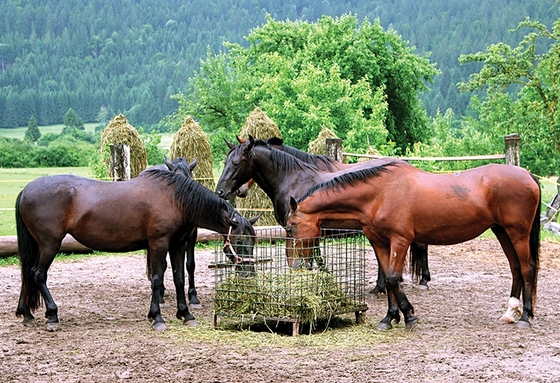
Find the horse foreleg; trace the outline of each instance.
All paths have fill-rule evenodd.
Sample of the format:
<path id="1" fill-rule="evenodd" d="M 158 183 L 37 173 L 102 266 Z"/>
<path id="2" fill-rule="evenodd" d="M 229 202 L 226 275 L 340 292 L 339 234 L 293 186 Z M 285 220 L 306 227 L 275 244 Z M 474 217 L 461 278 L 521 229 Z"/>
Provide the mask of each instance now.
<path id="1" fill-rule="evenodd" d="M 185 295 L 185 274 L 184 270 L 185 254 L 185 246 L 180 246 L 175 249 L 170 249 L 170 257 L 172 266 L 174 283 L 176 291 L 177 303 L 177 310 L 176 317 L 183 320 L 185 324 L 195 321 L 194 316 L 189 311 Z"/>
<path id="2" fill-rule="evenodd" d="M 376 255 L 376 258 L 378 266 L 378 274 L 375 288 L 374 289 L 370 291 L 370 293 L 378 297 L 379 294 L 386 293 L 386 285 L 385 280 L 379 260 Z"/>
<path id="3" fill-rule="evenodd" d="M 426 244 L 417 243 L 413 242 L 410 247 L 412 262 L 413 273 L 417 276 L 422 276 L 418 285 L 428 287 L 428 283 L 431 279 L 428 264 L 428 252 Z"/>
<path id="4" fill-rule="evenodd" d="M 402 278 L 402 272 L 409 244 L 401 241 L 403 243 L 392 241 L 389 253 L 386 248 L 374 248 L 379 256 L 379 261 L 382 267 L 385 276 L 388 300 L 388 315 L 380 322 L 380 327 L 384 327 L 397 316 L 399 310 L 403 313 L 406 329 L 411 330 L 417 325 L 418 319 L 414 314 L 414 310 L 400 286 Z"/>
<path id="5" fill-rule="evenodd" d="M 197 232 L 195 230 L 194 235 L 190 237 L 187 241 L 186 250 L 186 265 L 188 276 L 188 282 L 189 286 L 188 291 L 188 298 L 191 308 L 202 308 L 199 300 L 197 297 L 197 291 L 195 285 L 195 281 L 194 277 L 195 273 L 195 254 L 194 250 L 196 241 Z"/>

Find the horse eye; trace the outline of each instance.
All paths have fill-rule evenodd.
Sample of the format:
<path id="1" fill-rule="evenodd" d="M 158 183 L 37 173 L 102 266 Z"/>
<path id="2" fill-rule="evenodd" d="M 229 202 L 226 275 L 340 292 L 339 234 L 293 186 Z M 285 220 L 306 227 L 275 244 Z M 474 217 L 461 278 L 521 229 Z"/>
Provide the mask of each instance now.
<path id="1" fill-rule="evenodd" d="M 233 166 L 239 167 L 240 163 L 237 161 L 233 161 Z"/>

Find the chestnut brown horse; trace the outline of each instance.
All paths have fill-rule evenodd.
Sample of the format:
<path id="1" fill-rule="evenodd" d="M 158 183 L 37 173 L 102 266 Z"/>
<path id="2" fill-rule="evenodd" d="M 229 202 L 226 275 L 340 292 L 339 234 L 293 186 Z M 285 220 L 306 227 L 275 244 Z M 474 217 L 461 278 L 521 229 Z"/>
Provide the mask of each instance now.
<path id="1" fill-rule="evenodd" d="M 341 164 L 325 156 L 315 156 L 284 145 L 280 139 L 256 140 L 251 137 L 247 140 L 238 138 L 239 144 L 235 145 L 226 141 L 230 149 L 220 178 L 216 187 L 216 193 L 223 198 L 227 198 L 237 190 L 253 180 L 263 189 L 273 203 L 275 218 L 280 225 L 285 226 L 289 207 L 289 197 L 293 196 L 297 198 L 305 194 L 308 189 L 317 183 L 326 181 L 353 169 L 358 169 L 397 160 L 392 158 L 388 158 L 349 165 Z M 412 247 L 412 256 L 413 272 L 417 278 L 422 271 L 422 283 L 426 285 L 430 278 L 427 266 L 427 246 L 414 243 Z M 323 227 L 332 228 L 339 228 L 361 229 L 355 222 L 348 221 L 343 223 L 337 222 L 333 224 L 327 222 L 323 223 Z M 385 290 L 385 281 L 379 270 L 377 285 L 372 293 L 376 294 Z"/>
<path id="2" fill-rule="evenodd" d="M 360 222 L 363 231 L 375 250 L 387 283 L 388 312 L 378 325 L 378 329 L 390 329 L 392 321 L 400 321 L 399 309 L 403 314 L 406 328 L 413 329 L 418 321 L 413 308 L 399 284 L 407 250 L 413 241 L 437 245 L 447 245 L 459 243 L 475 238 L 490 228 L 496 236 L 508 260 L 513 278 L 510 302 L 522 296 L 523 306 L 518 323 L 519 327 L 530 327 L 529 318 L 533 318 L 533 303 L 536 295 L 539 257 L 541 193 L 537 179 L 524 169 L 509 165 L 489 165 L 451 174 L 431 174 L 404 162 L 395 162 L 343 174 L 313 187 L 298 200 L 290 198 L 290 210 L 286 228 L 288 235 L 294 238 L 297 252 L 310 257 L 312 249 L 308 248 L 320 234 L 320 227 L 323 221 L 355 219 Z"/>
<path id="3" fill-rule="evenodd" d="M 16 217 L 19 253 L 22 270 L 22 286 L 16 316 L 24 316 L 24 323 L 34 320 L 32 312 L 38 308 L 41 295 L 46 305 L 47 330 L 58 329 L 58 309 L 47 286 L 47 272 L 66 234 L 71 234 L 77 241 L 94 250 L 114 252 L 124 252 L 147 249 L 147 257 L 150 268 L 152 295 L 148 316 L 155 330 L 164 330 L 166 326 L 161 314 L 160 305 L 166 256 L 169 251 L 177 299 L 177 318 L 183 319 L 186 324 L 191 324 L 195 319 L 188 309 L 184 288 L 185 241 L 195 227 L 203 227 L 223 234 L 225 239 L 228 233 L 237 234 L 243 243 L 235 244 L 233 258 L 237 259 L 239 255 L 251 257 L 256 235 L 251 222 L 243 217 L 228 203 L 203 186 L 179 172 L 151 168 L 130 181 L 108 182 L 70 175 L 61 175 L 42 177 L 30 182 L 18 195 L 16 203 Z"/>

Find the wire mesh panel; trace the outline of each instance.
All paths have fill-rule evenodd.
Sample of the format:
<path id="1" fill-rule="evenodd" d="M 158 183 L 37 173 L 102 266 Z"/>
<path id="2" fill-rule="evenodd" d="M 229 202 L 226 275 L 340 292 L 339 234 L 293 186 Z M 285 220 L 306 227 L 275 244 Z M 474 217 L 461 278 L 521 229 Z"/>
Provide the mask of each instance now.
<path id="1" fill-rule="evenodd" d="M 323 230 L 322 236 L 318 238 L 312 248 L 312 256 L 307 258 L 295 257 L 293 239 L 283 236 L 283 230 L 270 229 L 266 231 L 260 231 L 252 256 L 241 257 L 234 265 L 221 248 L 216 248 L 215 270 L 214 325 L 217 315 L 234 317 L 270 319 L 293 322 L 298 324 L 307 323 L 314 324 L 317 320 L 326 319 L 338 314 L 355 312 L 357 316 L 368 308 L 365 302 L 365 270 L 367 241 L 360 231 Z"/>

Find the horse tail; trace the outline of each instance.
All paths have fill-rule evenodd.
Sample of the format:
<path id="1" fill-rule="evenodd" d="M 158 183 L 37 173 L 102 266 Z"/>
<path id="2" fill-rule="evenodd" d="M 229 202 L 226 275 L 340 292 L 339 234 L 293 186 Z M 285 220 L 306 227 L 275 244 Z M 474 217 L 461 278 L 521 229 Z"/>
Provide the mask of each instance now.
<path id="1" fill-rule="evenodd" d="M 540 222 L 541 213 L 542 195 L 539 181 L 535 176 L 531 174 L 531 176 L 537 184 L 539 193 L 539 199 L 536 211 L 533 220 L 530 235 L 530 242 L 531 262 L 534 268 L 534 276 L 533 301 L 536 298 L 537 284 L 539 265 L 540 237 L 540 231 L 541 227 Z"/>
<path id="2" fill-rule="evenodd" d="M 20 209 L 20 201 L 22 193 L 20 192 L 16 200 L 15 212 L 16 218 L 16 225 L 18 244 L 18 251 L 21 267 L 22 286 L 21 289 L 21 298 L 30 311 L 34 311 L 39 307 L 40 301 L 40 293 L 34 277 L 33 268 L 37 261 L 39 254 L 38 244 L 29 231 L 21 216 Z M 17 316 L 24 314 L 18 311 L 16 313 Z"/>
<path id="3" fill-rule="evenodd" d="M 410 253 L 411 273 L 412 277 L 415 282 L 419 282 L 418 281 L 422 275 L 423 269 L 423 260 L 427 255 L 427 251 L 425 246 L 420 246 L 414 242 L 410 246 Z"/>

